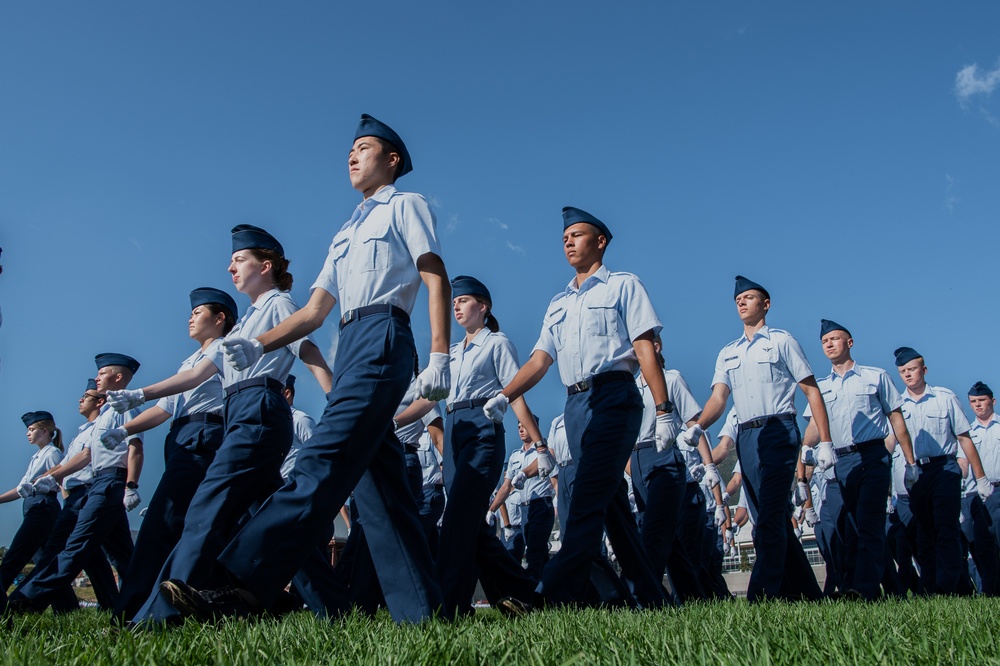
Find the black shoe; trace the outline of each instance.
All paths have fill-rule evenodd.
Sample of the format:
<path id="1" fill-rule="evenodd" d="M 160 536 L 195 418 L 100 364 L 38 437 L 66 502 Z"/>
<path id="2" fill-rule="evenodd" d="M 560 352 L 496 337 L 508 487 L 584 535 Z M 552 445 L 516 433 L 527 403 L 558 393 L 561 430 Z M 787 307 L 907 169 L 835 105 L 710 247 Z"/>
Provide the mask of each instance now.
<path id="1" fill-rule="evenodd" d="M 502 598 L 497 605 L 497 610 L 509 618 L 516 618 L 523 617 L 535 611 L 542 610 L 546 607 L 545 597 L 538 593 L 533 593 L 531 601 L 527 601 L 510 596 Z"/>
<path id="2" fill-rule="evenodd" d="M 181 616 L 188 617 L 192 616 L 202 620 L 211 619 L 211 612 L 200 592 L 179 579 L 169 579 L 160 583 L 160 589 Z"/>
<path id="3" fill-rule="evenodd" d="M 44 609 L 37 606 L 30 600 L 25 597 L 17 597 L 8 599 L 6 611 L 7 615 L 22 614 L 38 614 L 42 613 Z"/>
<path id="4" fill-rule="evenodd" d="M 275 600 L 269 609 L 270 614 L 277 617 L 302 610 L 304 606 L 302 599 L 296 594 L 286 591 L 282 591 Z"/>
<path id="5" fill-rule="evenodd" d="M 232 617 L 243 619 L 263 614 L 264 610 L 249 591 L 232 586 L 211 590 L 198 591 L 183 581 L 176 579 L 169 579 L 159 586 L 182 616 L 193 616 L 203 621 Z"/>

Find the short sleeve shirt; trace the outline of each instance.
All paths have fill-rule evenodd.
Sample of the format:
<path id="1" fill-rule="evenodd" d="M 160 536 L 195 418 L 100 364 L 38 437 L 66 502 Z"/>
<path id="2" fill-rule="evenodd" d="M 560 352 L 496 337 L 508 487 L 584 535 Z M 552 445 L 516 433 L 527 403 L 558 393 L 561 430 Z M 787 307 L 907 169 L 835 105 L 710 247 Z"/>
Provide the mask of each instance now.
<path id="1" fill-rule="evenodd" d="M 273 328 L 286 319 L 299 309 L 289 293 L 273 289 L 260 295 L 257 299 L 247 310 L 227 337 L 255 338 Z M 223 374 L 223 386 L 227 387 L 248 379 L 260 377 L 270 377 L 284 384 L 294 362 L 294 358 L 299 355 L 303 340 L 301 339 L 273 351 L 266 353 L 254 364 L 239 372 L 228 363 L 223 362 L 222 356 L 210 357 Z"/>
<path id="2" fill-rule="evenodd" d="M 552 474 L 557 474 L 559 467 L 564 466 L 569 463 L 572 459 L 565 430 L 564 415 L 560 414 L 552 422 L 547 439 L 548 447 L 557 464 Z"/>
<path id="3" fill-rule="evenodd" d="M 833 444 L 839 447 L 885 438 L 890 434 L 889 414 L 902 406 L 902 398 L 884 369 L 856 364 L 842 377 L 833 372 L 828 376 L 817 380 L 828 413 Z M 811 409 L 807 407 L 805 414 L 806 418 L 811 417 Z"/>
<path id="4" fill-rule="evenodd" d="M 467 344 L 463 341 L 451 345 L 450 352 L 451 391 L 448 399 L 449 403 L 464 400 L 491 398 L 513 379 L 519 368 L 517 353 L 513 344 L 502 332 L 493 332 L 485 327 Z"/>
<path id="5" fill-rule="evenodd" d="M 36 451 L 31 458 L 25 474 L 21 481 L 22 485 L 24 483 L 34 482 L 37 478 L 50 469 L 58 464 L 63 459 L 63 454 L 54 444 L 49 444 Z"/>
<path id="6" fill-rule="evenodd" d="M 167 396 L 157 401 L 157 406 L 170 414 L 175 419 L 191 414 L 206 413 L 218 413 L 222 412 L 224 402 L 222 382 L 222 378 L 217 372 L 204 382 L 191 390 L 175 395 Z M 217 368 L 223 368 L 223 353 L 220 339 L 216 339 L 203 351 L 199 349 L 185 360 L 181 365 L 178 372 L 182 372 L 193 368 L 206 358 L 210 359 Z"/>
<path id="7" fill-rule="evenodd" d="M 978 450 L 986 477 L 991 481 L 1000 481 L 1000 418 L 994 413 L 985 425 L 977 420 L 972 422 L 969 433 Z"/>
<path id="8" fill-rule="evenodd" d="M 128 468 L 128 458 L 129 442 L 137 439 L 143 441 L 143 434 L 131 435 L 124 440 L 114 449 L 108 449 L 101 441 L 101 437 L 105 432 L 120 427 L 140 414 L 139 409 L 134 409 L 120 414 L 108 404 L 104 404 L 100 409 L 99 416 L 95 419 L 91 437 L 91 453 L 93 470 L 95 474 L 106 468 Z"/>
<path id="9" fill-rule="evenodd" d="M 913 445 L 915 458 L 921 458 L 947 455 L 955 456 L 958 448 L 958 435 L 968 433 L 971 427 L 955 394 L 947 388 L 927 385 L 924 394 L 918 398 L 914 398 L 907 389 L 902 395 L 903 399 L 902 411 Z"/>
<path id="10" fill-rule="evenodd" d="M 94 422 L 89 421 L 79 426 L 77 435 L 67 448 L 64 459 L 68 460 L 85 450 L 91 448 Z M 67 490 L 91 483 L 93 478 L 93 472 L 92 463 L 88 463 L 85 467 L 63 478 L 62 487 Z"/>

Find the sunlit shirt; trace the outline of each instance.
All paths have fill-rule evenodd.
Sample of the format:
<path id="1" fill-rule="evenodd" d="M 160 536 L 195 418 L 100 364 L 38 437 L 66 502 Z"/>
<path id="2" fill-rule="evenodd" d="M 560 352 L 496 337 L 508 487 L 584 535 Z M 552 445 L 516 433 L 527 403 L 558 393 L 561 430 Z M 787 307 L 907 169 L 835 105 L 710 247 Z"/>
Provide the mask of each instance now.
<path id="1" fill-rule="evenodd" d="M 549 450 L 557 464 L 553 471 L 553 475 L 557 475 L 560 467 L 572 461 L 565 430 L 564 415 L 560 414 L 552 421 L 547 440 Z"/>
<path id="2" fill-rule="evenodd" d="M 41 448 L 33 454 L 30 460 L 25 474 L 20 483 L 33 483 L 37 478 L 60 462 L 63 458 L 63 453 L 53 444 L 48 444 Z"/>
<path id="3" fill-rule="evenodd" d="M 1000 418 L 994 413 L 984 426 L 977 420 L 972 421 L 969 433 L 977 448 L 986 477 L 992 481 L 1000 481 Z"/>
<path id="4" fill-rule="evenodd" d="M 160 399 L 155 405 L 168 413 L 175 419 L 191 414 L 206 413 L 221 413 L 223 409 L 223 394 L 222 377 L 217 373 L 196 387 L 177 395 L 168 396 Z M 193 368 L 204 359 L 209 358 L 218 368 L 223 366 L 223 352 L 220 338 L 212 341 L 204 351 L 200 349 L 195 352 L 184 361 L 177 371 L 182 372 Z"/>
<path id="5" fill-rule="evenodd" d="M 94 420 L 94 426 L 91 432 L 91 462 L 95 476 L 101 470 L 114 467 L 127 469 L 128 461 L 129 442 L 136 440 L 143 441 L 143 433 L 127 436 L 115 449 L 108 449 L 101 441 L 101 437 L 105 432 L 120 427 L 138 416 L 140 412 L 137 408 L 120 414 L 108 404 L 104 404 L 100 409 L 98 417 Z"/>
<path id="6" fill-rule="evenodd" d="M 464 340 L 450 346 L 451 391 L 447 400 L 449 404 L 457 401 L 484 398 L 491 398 L 512 380 L 519 369 L 518 356 L 513 343 L 501 332 L 495 333 L 484 327 L 467 345 Z"/>
<path id="7" fill-rule="evenodd" d="M 838 447 L 885 438 L 890 434 L 892 428 L 887 415 L 902 406 L 902 398 L 884 369 L 856 364 L 842 377 L 833 372 L 828 376 L 817 380 L 828 413 L 833 444 Z M 806 407 L 805 418 L 811 417 L 811 407 Z"/>
<path id="8" fill-rule="evenodd" d="M 92 447 L 92 438 L 94 422 L 89 421 L 79 426 L 77 435 L 67 448 L 64 459 L 68 461 L 81 452 Z M 92 462 L 88 464 L 78 471 L 64 477 L 61 486 L 66 490 L 91 483 L 93 478 L 93 471 Z"/>
<path id="9" fill-rule="evenodd" d="M 902 411 L 913 446 L 916 459 L 946 455 L 955 456 L 958 446 L 957 435 L 969 433 L 970 425 L 955 394 L 946 388 L 927 385 L 924 394 L 916 401 L 907 390 L 902 393 L 903 400 Z"/>
<path id="10" fill-rule="evenodd" d="M 247 310 L 234 328 L 226 337 L 255 338 L 275 327 L 299 309 L 290 295 L 277 289 L 272 289 L 260 295 L 257 299 Z M 300 349 L 304 339 L 300 339 L 265 354 L 254 364 L 242 371 L 238 371 L 229 363 L 223 361 L 222 356 L 210 358 L 223 373 L 223 386 L 227 387 L 248 379 L 260 377 L 271 377 L 283 385 L 292 367 L 295 357 L 300 355 Z"/>
<path id="11" fill-rule="evenodd" d="M 280 474 L 283 479 L 287 479 L 289 475 L 294 467 L 298 452 L 302 448 L 303 444 L 311 438 L 315 427 L 315 422 L 313 418 L 305 412 L 294 407 L 291 407 L 293 426 L 293 436 L 292 445 L 280 468 Z"/>

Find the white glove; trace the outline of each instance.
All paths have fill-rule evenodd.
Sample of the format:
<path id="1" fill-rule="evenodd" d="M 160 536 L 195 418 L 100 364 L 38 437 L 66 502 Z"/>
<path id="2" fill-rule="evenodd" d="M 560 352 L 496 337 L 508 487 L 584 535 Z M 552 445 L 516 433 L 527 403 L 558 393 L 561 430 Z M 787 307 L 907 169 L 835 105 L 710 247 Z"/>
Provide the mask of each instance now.
<path id="1" fill-rule="evenodd" d="M 114 450 L 118 448 L 125 439 L 127 439 L 129 435 L 124 427 L 118 427 L 106 431 L 101 435 L 100 439 L 103 446 L 110 450 Z"/>
<path id="2" fill-rule="evenodd" d="M 123 501 L 125 507 L 127 511 L 131 511 L 137 507 L 141 502 L 141 498 L 137 490 L 137 489 L 126 488 Z"/>
<path id="3" fill-rule="evenodd" d="M 34 485 L 34 490 L 36 494 L 47 494 L 58 489 L 59 485 L 55 478 L 49 475 L 45 475 L 35 480 Z"/>
<path id="4" fill-rule="evenodd" d="M 918 480 L 922 472 L 921 468 L 915 464 L 906 464 L 904 470 L 904 486 L 909 492 Z"/>
<path id="5" fill-rule="evenodd" d="M 724 530 L 723 537 L 724 542 L 730 545 L 734 545 L 735 541 L 735 536 L 738 531 L 738 527 L 735 526 L 731 529 Z"/>
<path id="6" fill-rule="evenodd" d="M 689 468 L 689 472 L 691 476 L 694 481 L 700 483 L 705 476 L 706 468 L 704 464 L 700 463 L 694 465 Z"/>
<path id="7" fill-rule="evenodd" d="M 803 506 L 810 496 L 810 492 L 807 483 L 799 481 L 801 482 L 797 482 L 793 497 L 793 502 L 795 506 Z"/>
<path id="8" fill-rule="evenodd" d="M 722 500 L 723 505 L 728 505 L 731 498 L 730 494 L 725 490 L 723 490 L 721 494 Z"/>
<path id="9" fill-rule="evenodd" d="M 803 446 L 801 452 L 801 461 L 804 465 L 809 466 L 813 466 L 816 464 L 815 453 L 813 449 L 807 446 Z"/>
<path id="10" fill-rule="evenodd" d="M 144 518 L 148 511 L 148 507 L 144 507 L 140 512 L 139 515 L 140 518 Z"/>
<path id="11" fill-rule="evenodd" d="M 679 443 L 696 449 L 699 441 L 704 432 L 703 428 L 697 423 L 686 430 L 677 435 Z"/>
<path id="12" fill-rule="evenodd" d="M 448 397 L 451 385 L 450 368 L 450 357 L 448 353 L 430 352 L 428 366 L 417 376 L 417 385 L 420 396 L 429 400 L 434 401 L 443 400 Z"/>
<path id="13" fill-rule="evenodd" d="M 731 530 L 734 536 L 738 535 L 741 529 L 739 525 L 734 522 L 731 525 Z"/>
<path id="14" fill-rule="evenodd" d="M 819 518 L 817 513 L 814 508 L 810 507 L 805 510 L 805 521 L 808 526 L 813 527 L 819 522 Z"/>
<path id="15" fill-rule="evenodd" d="M 797 522 L 801 523 L 803 521 L 805 509 L 801 505 L 793 510 L 793 516 Z"/>
<path id="16" fill-rule="evenodd" d="M 511 484 L 515 489 L 520 490 L 524 487 L 527 477 L 523 471 L 519 471 L 511 480 Z"/>
<path id="17" fill-rule="evenodd" d="M 831 442 L 820 442 L 816 447 L 816 462 L 815 466 L 818 471 L 822 472 L 834 466 L 837 461 L 837 457 Z"/>
<path id="18" fill-rule="evenodd" d="M 717 505 L 715 509 L 714 520 L 714 524 L 716 528 L 720 527 L 726 522 L 727 516 L 725 508 L 721 505 Z"/>
<path id="19" fill-rule="evenodd" d="M 503 393 L 499 393 L 488 401 L 483 407 L 484 414 L 495 423 L 501 423 L 509 404 L 508 398 Z"/>
<path id="20" fill-rule="evenodd" d="M 34 494 L 35 490 L 33 484 L 29 482 L 21 483 L 17 488 L 18 495 L 22 498 L 26 498 L 30 497 Z"/>
<path id="21" fill-rule="evenodd" d="M 505 541 L 509 541 L 514 538 L 516 532 L 513 527 L 503 527 L 503 534 Z"/>
<path id="22" fill-rule="evenodd" d="M 261 343 L 255 339 L 250 339 L 238 337 L 223 339 L 222 345 L 227 362 L 239 372 L 248 368 L 258 361 L 263 355 L 263 347 Z"/>
<path id="23" fill-rule="evenodd" d="M 723 552 L 724 556 L 730 555 L 732 550 L 732 546 L 729 541 L 723 539 Z"/>
<path id="24" fill-rule="evenodd" d="M 887 498 L 886 514 L 890 515 L 895 512 L 895 504 L 892 496 Z"/>
<path id="25" fill-rule="evenodd" d="M 138 407 L 145 403 L 145 396 L 142 389 L 126 390 L 113 390 L 107 392 L 107 402 L 116 412 L 121 413 Z"/>
<path id="26" fill-rule="evenodd" d="M 984 501 L 992 495 L 994 489 L 992 484 L 986 476 L 976 479 L 977 491 L 982 501 Z"/>
<path id="27" fill-rule="evenodd" d="M 552 455 L 546 450 L 539 453 L 536 457 L 537 462 L 538 474 L 541 478 L 548 478 L 554 468 L 554 463 Z"/>
<path id="28" fill-rule="evenodd" d="M 721 484 L 721 477 L 714 463 L 705 464 L 705 473 L 703 482 L 706 484 L 709 489 L 713 489 L 717 486 Z"/>
<path id="29" fill-rule="evenodd" d="M 797 539 L 801 539 L 803 533 L 801 527 L 795 527 L 793 531 L 796 538 Z"/>
<path id="30" fill-rule="evenodd" d="M 664 451 L 673 446 L 678 435 L 681 430 L 681 424 L 674 411 L 668 414 L 657 414 L 655 421 L 655 443 L 657 451 Z"/>
<path id="31" fill-rule="evenodd" d="M 495 512 L 488 511 L 485 518 L 487 525 L 491 527 L 495 526 L 496 520 L 496 516 Z"/>

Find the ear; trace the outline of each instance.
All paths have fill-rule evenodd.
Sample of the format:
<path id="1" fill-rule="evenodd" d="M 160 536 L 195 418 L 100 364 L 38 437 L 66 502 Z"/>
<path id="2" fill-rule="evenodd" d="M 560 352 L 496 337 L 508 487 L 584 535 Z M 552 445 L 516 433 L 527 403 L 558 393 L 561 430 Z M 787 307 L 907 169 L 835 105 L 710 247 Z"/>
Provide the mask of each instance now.
<path id="1" fill-rule="evenodd" d="M 854 344 L 853 338 L 848 338 L 847 343 L 847 345 L 848 349 L 852 348 Z"/>
<path id="2" fill-rule="evenodd" d="M 260 275 L 266 275 L 272 270 L 273 266 L 272 262 L 269 260 L 265 260 L 260 263 Z"/>

